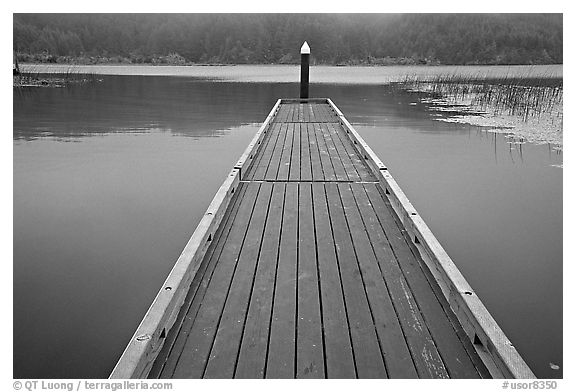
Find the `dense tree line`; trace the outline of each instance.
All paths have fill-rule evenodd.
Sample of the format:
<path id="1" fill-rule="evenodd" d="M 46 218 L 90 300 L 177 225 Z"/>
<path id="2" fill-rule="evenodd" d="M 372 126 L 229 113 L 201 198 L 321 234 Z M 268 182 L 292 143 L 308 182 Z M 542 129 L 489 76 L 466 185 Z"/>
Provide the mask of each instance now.
<path id="1" fill-rule="evenodd" d="M 45 59 L 42 61 L 64 61 L 72 59 L 113 59 L 131 62 L 151 62 L 159 58 L 178 63 L 290 63 L 298 61 L 300 44 L 307 39 L 312 49 L 313 61 L 318 63 L 339 64 L 433 63 L 450 64 L 529 64 L 562 63 L 563 20 L 561 14 L 15 14 L 13 20 L 14 48 L 23 59 Z"/>

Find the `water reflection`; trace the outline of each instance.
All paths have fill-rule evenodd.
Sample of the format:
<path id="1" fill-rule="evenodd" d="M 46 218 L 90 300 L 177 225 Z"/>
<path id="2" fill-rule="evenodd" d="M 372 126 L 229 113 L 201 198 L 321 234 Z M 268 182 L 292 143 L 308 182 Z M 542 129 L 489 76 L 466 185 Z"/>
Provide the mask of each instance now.
<path id="1" fill-rule="evenodd" d="M 256 84 L 222 83 L 216 88 L 209 82 L 171 77 L 129 77 L 107 76 L 100 83 L 57 88 L 14 89 L 14 139 L 31 139 L 48 136 L 64 138 L 116 132 L 138 132 L 151 129 L 169 131 L 176 135 L 203 137 L 220 135 L 219 131 L 243 124 L 262 122 L 279 96 L 292 96 L 297 86 L 282 84 L 271 86 Z"/>

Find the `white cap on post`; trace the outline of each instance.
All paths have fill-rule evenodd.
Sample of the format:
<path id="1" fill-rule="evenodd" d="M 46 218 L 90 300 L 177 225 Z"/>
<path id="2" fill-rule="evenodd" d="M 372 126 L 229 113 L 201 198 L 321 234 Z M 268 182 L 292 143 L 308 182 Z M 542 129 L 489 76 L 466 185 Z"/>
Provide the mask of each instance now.
<path id="1" fill-rule="evenodd" d="M 301 48 L 301 54 L 310 54 L 310 48 L 306 41 L 305 41 Z"/>

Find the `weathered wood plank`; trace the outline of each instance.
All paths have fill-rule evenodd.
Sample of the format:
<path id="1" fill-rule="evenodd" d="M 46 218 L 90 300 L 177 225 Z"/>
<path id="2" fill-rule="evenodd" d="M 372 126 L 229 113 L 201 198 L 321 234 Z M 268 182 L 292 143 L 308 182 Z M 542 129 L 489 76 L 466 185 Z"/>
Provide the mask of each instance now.
<path id="1" fill-rule="evenodd" d="M 284 181 L 288 180 L 289 176 L 292 156 L 292 151 L 294 147 L 294 135 L 295 127 L 298 123 L 291 123 L 287 124 L 286 135 L 284 146 L 282 152 L 279 163 L 278 173 L 275 179 L 280 181 Z"/>
<path id="2" fill-rule="evenodd" d="M 274 149 L 271 156 L 264 178 L 266 180 L 273 180 L 277 179 L 280 161 L 284 148 L 286 141 L 287 134 L 287 130 L 289 125 L 288 123 L 284 123 L 280 125 L 279 131 L 278 140 Z"/>
<path id="3" fill-rule="evenodd" d="M 318 108 L 318 110 L 320 121 L 324 123 L 328 121 L 328 118 L 326 110 L 326 105 L 322 104 L 317 106 Z"/>
<path id="4" fill-rule="evenodd" d="M 218 231 L 214 234 L 214 240 L 209 249 L 191 285 L 186 298 L 176 322 L 168 334 L 165 342 L 147 378 L 168 378 L 172 377 L 175 366 L 180 356 L 190 328 L 195 318 L 196 313 L 203 298 L 207 287 L 209 283 L 217 261 L 229 235 L 232 226 L 238 224 L 235 219 L 246 189 L 245 184 L 240 183 L 237 190 L 237 196 L 233 200 L 229 211 L 223 219 Z"/>
<path id="5" fill-rule="evenodd" d="M 366 184 L 365 189 L 374 208 L 375 213 L 385 231 L 398 259 L 399 266 L 402 270 L 416 302 L 422 314 L 428 329 L 444 362 L 450 377 L 455 378 L 478 378 L 478 373 L 473 364 L 439 303 L 441 299 L 435 295 L 424 275 L 418 261 L 408 246 L 389 209 L 385 204 L 374 184 Z"/>
<path id="6" fill-rule="evenodd" d="M 234 272 L 235 267 L 247 232 L 259 189 L 259 184 L 247 184 L 247 188 L 237 217 L 238 225 L 233 228 L 229 235 L 228 241 L 221 254 L 218 261 L 204 300 L 199 309 L 173 374 L 173 378 L 202 378 L 222 311 Z"/>
<path id="7" fill-rule="evenodd" d="M 318 270 L 316 255 L 316 243 L 312 202 L 312 192 L 311 183 L 300 183 L 299 188 L 298 270 L 298 298 L 297 339 L 297 355 L 296 374 L 297 378 L 324 378 L 324 367 L 322 323 Z"/>
<path id="8" fill-rule="evenodd" d="M 257 155 L 250 166 L 245 170 L 244 175 L 244 180 L 250 180 L 254 178 L 256 170 L 262 165 L 262 161 L 273 149 L 277 135 L 274 131 L 278 125 L 278 124 L 274 122 L 270 126 L 265 135 L 261 143 L 261 146 Z M 262 168 L 259 169 L 262 170 Z"/>
<path id="9" fill-rule="evenodd" d="M 288 120 L 288 116 L 290 112 L 290 105 L 283 105 L 283 109 L 284 109 L 282 118 L 281 122 L 287 122 Z"/>
<path id="10" fill-rule="evenodd" d="M 308 124 L 300 124 L 301 155 L 300 160 L 300 181 L 312 181 L 313 177 L 312 174 L 311 151 L 311 143 L 309 139 Z"/>
<path id="11" fill-rule="evenodd" d="M 396 378 L 412 378 L 416 376 L 414 365 L 406 343 L 404 333 L 399 323 L 395 309 L 391 301 L 389 292 L 381 272 L 363 221 L 351 189 L 350 184 L 342 184 L 338 186 L 358 263 L 372 316 L 389 376 Z M 447 375 L 443 368 L 443 363 L 438 355 L 435 362 L 431 360 L 432 366 L 437 367 L 440 378 Z M 357 187 L 362 185 L 352 184 Z"/>
<path id="12" fill-rule="evenodd" d="M 347 176 L 349 180 L 357 182 L 361 180 L 357 170 L 354 163 L 351 158 L 343 143 L 336 124 L 331 123 L 327 123 L 326 126 L 339 158 L 341 161 Z"/>
<path id="13" fill-rule="evenodd" d="M 314 122 L 326 122 L 325 112 L 323 109 L 323 105 L 315 105 L 314 110 Z"/>
<path id="14" fill-rule="evenodd" d="M 259 257 L 250 304 L 244 330 L 240 352 L 235 373 L 235 378 L 263 378 L 265 373 L 272 309 L 274 290 L 278 260 L 278 253 L 284 205 L 285 183 L 275 183 L 273 187 L 269 213 L 263 238 L 261 251 Z"/>
<path id="15" fill-rule="evenodd" d="M 333 166 L 329 151 L 326 145 L 321 129 L 321 123 L 311 123 L 314 130 L 314 134 L 316 139 L 316 143 L 318 147 L 320 159 L 325 181 L 336 181 L 337 177 Z"/>
<path id="16" fill-rule="evenodd" d="M 333 121 L 331 114 L 328 109 L 328 105 L 321 105 L 321 109 L 323 120 L 323 122 L 327 123 Z"/>
<path id="17" fill-rule="evenodd" d="M 334 112 L 333 112 L 328 104 L 324 104 L 326 105 L 322 105 L 323 107 L 324 112 L 325 110 L 326 122 L 334 123 L 332 122 L 338 122 L 338 119 Z"/>
<path id="18" fill-rule="evenodd" d="M 261 149 L 262 141 L 265 137 L 271 123 L 274 119 L 280 105 L 281 100 L 278 100 L 264 122 L 258 130 L 244 152 L 236 163 L 234 169 L 239 170 L 239 175 L 241 180 L 245 179 L 245 174 L 253 164 L 259 150 Z"/>
<path id="19" fill-rule="evenodd" d="M 502 373 L 496 373 L 492 374 L 480 357 L 480 352 L 484 355 L 489 355 L 481 344 L 473 343 L 469 338 L 463 326 L 459 321 L 456 315 L 447 301 L 441 299 L 440 303 L 449 321 L 452 325 L 459 339 L 470 358 L 480 377 L 483 378 L 502 378 Z M 422 270 L 427 279 L 431 284 L 430 286 L 438 298 L 443 298 L 443 294 L 439 285 L 435 284 L 435 278 L 428 268 L 423 266 Z M 413 254 L 417 255 L 418 251 L 415 246 L 410 240 L 408 232 L 402 232 L 406 241 L 411 249 Z M 396 215 L 395 217 L 397 225 L 401 223 L 400 222 Z M 498 372 L 498 369 L 492 368 L 492 371 Z M 490 360 L 490 365 L 492 364 L 492 360 Z"/>
<path id="20" fill-rule="evenodd" d="M 279 142 L 279 138 L 280 134 L 279 130 L 282 125 L 277 123 L 274 123 L 269 131 L 265 141 L 265 145 L 254 162 L 251 166 L 246 176 L 247 179 L 256 179 L 256 180 L 264 178 L 269 167 L 271 158 L 273 153 L 276 148 L 276 144 Z"/>
<path id="21" fill-rule="evenodd" d="M 376 178 L 367 166 L 365 162 L 368 156 L 369 155 L 362 155 L 362 154 L 358 147 L 346 132 L 346 130 L 339 124 L 334 124 L 334 127 L 337 131 L 337 135 L 342 139 L 342 143 L 350 158 L 359 176 L 361 181 L 375 181 Z"/>
<path id="22" fill-rule="evenodd" d="M 337 257 L 340 269 L 353 346 L 358 377 L 363 378 L 386 378 L 387 376 L 384 362 L 380 351 L 377 337 L 357 262 L 338 190 L 337 184 L 326 183 L 325 187 L 326 191 L 332 230 L 337 252 Z"/>
<path id="23" fill-rule="evenodd" d="M 340 156 L 333 139 L 333 135 L 329 131 L 328 127 L 329 123 L 320 123 L 319 126 L 320 133 L 324 139 L 324 143 L 326 146 L 334 171 L 335 177 L 337 181 L 347 181 L 350 179 L 344 166 L 343 160 Z"/>
<path id="24" fill-rule="evenodd" d="M 272 183 L 262 183 L 257 199 L 246 236 L 242 245 L 242 249 L 238 259 L 223 311 L 218 324 L 218 328 L 203 378 L 233 378 L 236 363 L 253 285 L 253 281 L 265 226 L 268 215 L 268 210 L 272 188 Z"/>
<path id="25" fill-rule="evenodd" d="M 273 308 L 266 371 L 266 378 L 295 378 L 296 311 L 297 295 L 297 248 L 298 214 L 298 185 L 294 183 L 287 183 L 286 189 L 278 265 L 277 269 Z"/>
<path id="26" fill-rule="evenodd" d="M 315 133 L 314 123 L 306 123 L 306 128 L 307 130 L 309 147 L 312 177 L 312 181 L 324 181 L 325 179 L 324 173 L 321 160 L 320 153 L 317 140 Z"/>
<path id="27" fill-rule="evenodd" d="M 286 120 L 288 107 L 287 105 L 283 103 L 280 107 L 277 115 L 274 120 L 274 122 L 285 122 Z"/>
<path id="28" fill-rule="evenodd" d="M 404 297 L 400 295 L 400 306 L 391 300 L 398 297 L 400 291 L 406 298 L 411 298 L 409 291 L 399 275 L 391 275 L 389 268 L 382 270 L 380 265 L 394 260 L 394 256 L 384 235 L 375 239 L 375 232 L 383 235 L 383 230 L 376 219 L 366 196 L 362 197 L 363 184 L 340 185 L 339 187 L 354 244 L 365 280 L 365 286 L 375 320 L 390 377 L 397 378 L 413 378 L 418 375 L 415 365 L 421 368 L 420 374 L 424 377 L 446 377 L 447 373 L 430 336 L 426 334 L 425 325 L 419 314 L 417 306 L 412 300 L 407 307 L 403 301 Z M 414 343 L 411 339 L 415 334 L 420 344 L 413 344 L 412 355 L 407 344 Z M 426 362 L 422 363 L 422 353 L 426 354 Z M 401 322 L 408 316 L 410 322 Z M 407 292 L 398 290 L 402 286 Z"/>
<path id="29" fill-rule="evenodd" d="M 300 173 L 301 165 L 302 144 L 301 137 L 301 128 L 302 124 L 296 122 L 293 126 L 293 141 L 291 158 L 290 162 L 289 181 L 298 181 L 301 177 Z"/>
<path id="30" fill-rule="evenodd" d="M 356 371 L 348 321 L 337 258 L 328 209 L 324 183 L 312 183 L 314 210 L 314 219 L 315 223 L 319 273 L 319 278 L 321 289 L 322 314 L 324 330 L 324 334 L 326 373 L 326 378 L 356 378 Z"/>
<path id="31" fill-rule="evenodd" d="M 535 378 L 535 376 L 484 306 L 460 272 L 422 219 L 417 213 L 398 185 L 387 171 L 382 171 L 380 178 L 383 185 L 386 189 L 386 197 L 391 201 L 389 205 L 399 219 L 397 223 L 405 229 L 404 235 L 414 250 L 414 254 L 419 256 L 434 278 L 432 284 L 438 286 L 443 298 L 447 300 L 450 308 L 456 315 L 469 340 L 474 342 L 474 347 L 493 377 L 522 378 Z"/>
<path id="32" fill-rule="evenodd" d="M 374 205 L 382 204 L 384 200 L 369 200 L 363 186 L 354 183 L 352 189 L 360 210 L 383 276 L 386 282 L 390 296 L 395 307 L 398 319 L 403 328 L 405 339 L 410 349 L 412 358 L 420 378 L 446 378 L 448 374 L 431 336 L 410 288 L 398 263 L 397 255 L 406 252 L 399 247 L 407 248 L 406 244 L 396 241 L 393 247 L 374 210 Z"/>
<path id="33" fill-rule="evenodd" d="M 297 111 L 296 109 L 298 104 L 291 104 L 290 106 L 290 110 L 287 122 L 294 122 L 296 117 L 297 117 Z"/>

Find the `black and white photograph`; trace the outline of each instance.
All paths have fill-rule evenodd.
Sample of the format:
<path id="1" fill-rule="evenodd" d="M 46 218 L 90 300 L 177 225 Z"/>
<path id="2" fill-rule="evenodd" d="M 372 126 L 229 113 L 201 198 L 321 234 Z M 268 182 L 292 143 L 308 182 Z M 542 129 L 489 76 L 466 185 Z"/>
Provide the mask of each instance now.
<path id="1" fill-rule="evenodd" d="M 571 283 L 564 266 L 564 202 L 563 83 L 564 9 L 558 6 L 486 8 L 472 11 L 432 4 L 403 9 L 333 8 L 298 2 L 286 9 L 234 4 L 213 9 L 192 5 L 153 11 L 143 4 L 92 9 L 15 5 L 5 22 L 12 27 L 13 105 L 4 104 L 12 119 L 11 149 L 6 141 L 6 181 L 13 188 L 5 203 L 12 216 L 5 247 L 11 248 L 11 270 L 5 270 L 10 318 L 5 335 L 11 344 L 6 390 L 188 390 L 205 386 L 197 379 L 373 379 L 361 389 L 455 388 L 450 379 L 465 379 L 480 390 L 563 389 L 570 372 L 564 359 L 573 326 L 566 320 Z M 225 388 L 322 388 L 319 384 L 241 384 L 231 381 Z"/>

